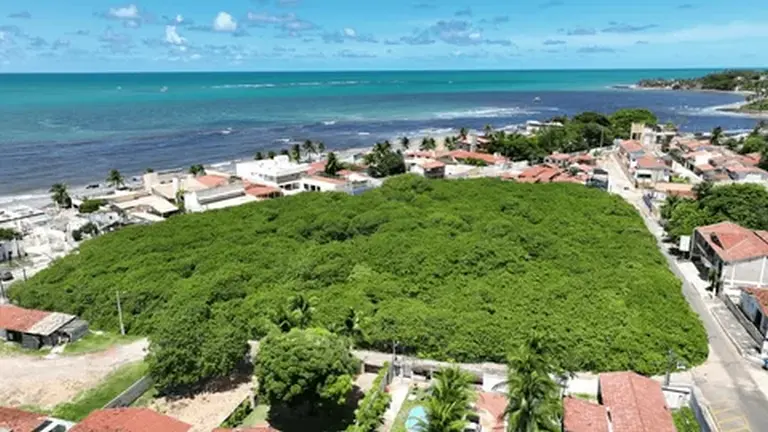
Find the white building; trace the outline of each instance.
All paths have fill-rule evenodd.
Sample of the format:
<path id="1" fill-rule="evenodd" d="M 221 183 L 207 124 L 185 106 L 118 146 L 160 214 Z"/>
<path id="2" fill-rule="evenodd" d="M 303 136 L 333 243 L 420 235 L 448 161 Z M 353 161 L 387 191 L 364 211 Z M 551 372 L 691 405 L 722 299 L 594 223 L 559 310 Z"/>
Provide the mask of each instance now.
<path id="1" fill-rule="evenodd" d="M 292 162 L 286 155 L 280 155 L 272 159 L 268 159 L 255 161 L 241 162 L 236 165 L 236 172 L 237 176 L 249 182 L 281 188 L 286 194 L 300 193 L 302 189 L 301 177 L 310 169 L 309 164 L 300 164 Z"/>
<path id="2" fill-rule="evenodd" d="M 18 259 L 19 257 L 24 255 L 23 242 L 18 240 L 0 240 L 0 262 Z"/>
<path id="3" fill-rule="evenodd" d="M 661 182 L 669 182 L 670 178 L 670 168 L 661 160 L 649 155 L 647 155 L 637 159 L 634 169 L 634 178 L 637 183 L 651 184 Z"/>
<path id="4" fill-rule="evenodd" d="M 238 182 L 239 183 L 229 184 L 205 190 L 188 192 L 184 194 L 184 206 L 186 211 L 193 212 L 200 212 L 210 210 L 237 206 L 251 202 L 260 201 L 256 197 L 246 193 L 246 189 L 242 183 Z"/>

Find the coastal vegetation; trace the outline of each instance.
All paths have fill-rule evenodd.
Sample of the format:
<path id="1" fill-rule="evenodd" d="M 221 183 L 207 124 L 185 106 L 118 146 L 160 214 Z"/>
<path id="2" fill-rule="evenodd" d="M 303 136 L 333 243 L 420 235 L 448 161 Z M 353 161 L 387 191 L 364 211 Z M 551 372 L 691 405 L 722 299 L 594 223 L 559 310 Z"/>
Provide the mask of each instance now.
<path id="1" fill-rule="evenodd" d="M 444 360 L 504 362 L 508 353 L 525 341 L 528 329 L 558 330 L 558 366 L 576 371 L 634 370 L 646 374 L 664 372 L 670 348 L 690 366 L 702 362 L 707 356 L 706 333 L 682 296 L 680 287 L 634 209 L 618 197 L 571 184 L 527 185 L 488 179 L 437 182 L 407 175 L 391 178 L 380 188 L 355 197 L 342 194 L 307 194 L 216 211 L 181 216 L 151 226 L 134 226 L 84 242 L 77 253 L 61 258 L 29 280 L 12 286 L 10 295 L 19 305 L 78 314 L 100 329 L 119 329 L 114 293 L 119 292 L 127 332 L 150 336 L 150 371 L 157 374 L 159 388 L 190 385 L 201 378 L 227 374 L 246 353 L 246 339 L 261 339 L 274 331 L 305 327 L 348 328 L 356 346 L 389 352 L 395 339 L 402 353 Z M 284 329 L 276 318 L 286 306 L 292 321 Z M 401 156 L 382 145 L 378 152 L 401 161 Z M 304 301 L 286 299 L 304 295 Z"/>
<path id="2" fill-rule="evenodd" d="M 422 432 L 464 432 L 467 422 L 466 417 L 471 413 L 471 404 L 475 398 L 471 389 L 472 377 L 457 367 L 448 367 L 437 372 L 428 397 L 424 400 L 425 418 L 419 419 L 418 430 Z"/>
<path id="3" fill-rule="evenodd" d="M 22 234 L 14 229 L 10 228 L 0 227 L 0 241 L 19 240 L 22 238 Z"/>
<path id="4" fill-rule="evenodd" d="M 121 173 L 116 169 L 111 169 L 106 179 L 106 183 L 111 186 L 118 189 L 124 186 L 125 182 L 123 177 Z"/>
<path id="5" fill-rule="evenodd" d="M 754 184 L 739 184 L 719 186 L 715 186 L 710 182 L 704 182 L 693 187 L 697 198 L 693 200 L 671 196 L 667 198 L 661 209 L 661 216 L 665 223 L 665 227 L 669 236 L 674 239 L 691 234 L 696 227 L 712 224 L 728 220 L 748 228 L 758 230 L 768 230 L 768 191 L 760 185 Z"/>
<path id="6" fill-rule="evenodd" d="M 61 208 L 67 208 L 71 207 L 72 201 L 70 196 L 66 185 L 62 183 L 57 183 L 52 185 L 49 191 L 51 194 L 51 198 L 54 203 Z"/>
<path id="7" fill-rule="evenodd" d="M 697 78 L 681 79 L 667 79 L 661 78 L 640 80 L 637 85 L 643 88 L 664 88 L 676 90 L 707 90 L 730 91 L 763 91 L 766 87 L 764 82 L 768 77 L 768 71 L 752 70 L 726 70 L 721 72 L 711 73 Z"/>
<path id="8" fill-rule="evenodd" d="M 506 133 L 502 131 L 493 132 L 490 128 L 486 128 L 486 135 L 490 141 L 487 147 L 488 153 L 498 153 L 515 161 L 524 160 L 538 161 L 554 152 L 561 152 L 568 153 L 587 150 L 602 147 L 611 144 L 615 138 L 629 138 L 632 123 L 642 123 L 654 125 L 658 123 L 658 119 L 651 111 L 644 109 L 621 109 L 610 115 L 593 112 L 583 112 L 571 118 L 564 116 L 559 116 L 550 120 L 563 126 L 549 126 L 538 134 L 531 136 L 515 133 Z"/>
<path id="9" fill-rule="evenodd" d="M 84 199 L 81 204 L 79 208 L 79 213 L 84 214 L 92 213 L 97 211 L 103 206 L 107 204 L 105 200 L 97 199 Z"/>

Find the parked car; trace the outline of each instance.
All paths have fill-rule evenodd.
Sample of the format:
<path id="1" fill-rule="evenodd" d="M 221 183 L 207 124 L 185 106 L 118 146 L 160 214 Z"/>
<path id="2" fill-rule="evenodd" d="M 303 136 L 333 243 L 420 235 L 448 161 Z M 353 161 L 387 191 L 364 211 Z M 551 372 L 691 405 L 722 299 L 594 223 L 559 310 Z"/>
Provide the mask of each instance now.
<path id="1" fill-rule="evenodd" d="M 763 369 L 768 370 L 768 358 L 764 358 L 766 359 L 763 359 Z"/>
<path id="2" fill-rule="evenodd" d="M 10 281 L 14 279 L 14 278 L 13 274 L 9 271 L 4 271 L 6 272 L 0 272 L 0 280 L 5 281 Z"/>

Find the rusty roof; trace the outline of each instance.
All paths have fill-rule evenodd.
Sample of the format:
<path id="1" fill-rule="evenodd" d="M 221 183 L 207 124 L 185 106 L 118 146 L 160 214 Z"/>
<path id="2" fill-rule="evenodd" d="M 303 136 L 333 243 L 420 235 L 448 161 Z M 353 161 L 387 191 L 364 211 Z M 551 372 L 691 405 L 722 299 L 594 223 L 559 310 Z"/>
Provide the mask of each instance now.
<path id="1" fill-rule="evenodd" d="M 666 169 L 667 165 L 659 159 L 651 155 L 647 155 L 642 157 L 637 160 L 637 168 L 642 169 L 656 170 L 657 169 Z"/>
<path id="2" fill-rule="evenodd" d="M 0 430 L 8 430 L 11 432 L 32 432 L 45 420 L 46 416 L 36 413 L 29 412 L 14 408 L 0 407 Z"/>
<path id="3" fill-rule="evenodd" d="M 144 432 L 151 431 L 174 432 L 188 432 L 192 426 L 168 416 L 156 412 L 146 408 L 120 408 L 118 409 L 106 409 L 94 411 L 74 427 L 69 432 Z"/>
<path id="4" fill-rule="evenodd" d="M 625 151 L 628 153 L 633 153 L 637 152 L 644 151 L 644 149 L 642 145 L 637 141 L 631 140 L 625 140 L 620 143 L 620 147 Z"/>
<path id="5" fill-rule="evenodd" d="M 754 297 L 757 302 L 760 306 L 762 310 L 764 315 L 768 316 L 768 288 L 757 288 L 753 287 L 751 288 L 745 288 L 744 291 Z"/>
<path id="6" fill-rule="evenodd" d="M 613 372 L 600 374 L 599 379 L 599 387 L 603 405 L 608 407 L 613 426 L 613 432 L 676 432 L 671 413 L 668 409 L 660 384 L 653 380 L 632 372 Z"/>
<path id="7" fill-rule="evenodd" d="M 22 308 L 9 304 L 4 305 L 0 305 L 0 328 L 20 332 L 26 332 L 51 314 L 50 312 Z"/>
<path id="8" fill-rule="evenodd" d="M 453 158 L 460 159 L 474 159 L 481 160 L 489 164 L 494 164 L 498 162 L 505 162 L 506 158 L 502 157 L 498 157 L 487 153 L 473 152 L 461 150 L 456 150 L 449 153 Z"/>
<path id="9" fill-rule="evenodd" d="M 504 394 L 495 392 L 479 392 L 476 402 L 477 409 L 485 411 L 496 420 L 492 430 L 493 431 L 505 431 L 505 411 L 508 402 L 506 397 Z"/>
<path id="10" fill-rule="evenodd" d="M 207 187 L 211 188 L 227 184 L 229 180 L 227 177 L 216 175 L 204 175 L 194 178 L 202 184 Z"/>
<path id="11" fill-rule="evenodd" d="M 753 231 L 731 222 L 727 221 L 719 223 L 696 228 L 696 230 L 701 236 L 712 248 L 722 261 L 727 262 L 733 262 L 753 259 L 768 256 L 768 237 L 762 231 Z"/>
<path id="12" fill-rule="evenodd" d="M 564 432 L 609 432 L 608 418 L 606 408 L 601 405 L 569 396 L 563 399 L 563 420 Z"/>

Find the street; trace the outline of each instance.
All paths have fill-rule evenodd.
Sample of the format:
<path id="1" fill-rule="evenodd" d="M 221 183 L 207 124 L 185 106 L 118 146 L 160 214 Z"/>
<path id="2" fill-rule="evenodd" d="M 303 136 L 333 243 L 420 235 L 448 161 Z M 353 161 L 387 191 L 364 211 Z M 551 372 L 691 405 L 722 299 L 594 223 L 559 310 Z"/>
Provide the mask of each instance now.
<path id="1" fill-rule="evenodd" d="M 705 401 L 721 432 L 752 431 L 768 431 L 768 373 L 742 357 L 732 344 L 723 330 L 713 317 L 705 300 L 685 277 L 678 267 L 675 257 L 670 255 L 662 243 L 663 229 L 650 216 L 642 200 L 642 195 L 628 178 L 612 154 L 605 158 L 605 167 L 609 173 L 611 184 L 610 191 L 620 195 L 638 209 L 649 230 L 657 239 L 661 251 L 666 258 L 672 271 L 682 280 L 683 293 L 691 307 L 699 316 L 707 332 L 710 348 L 709 357 L 704 364 L 692 369 L 693 380 L 703 394 Z"/>

